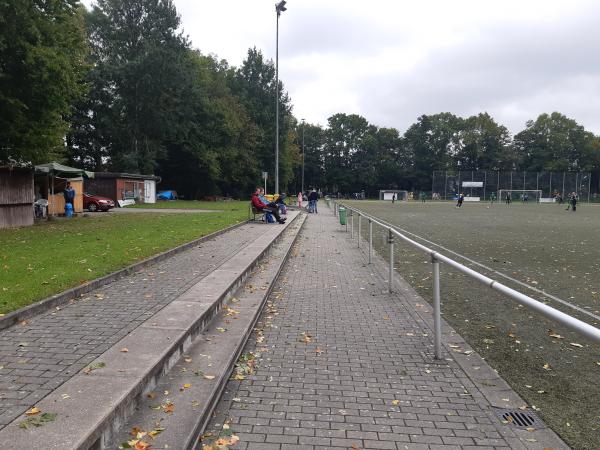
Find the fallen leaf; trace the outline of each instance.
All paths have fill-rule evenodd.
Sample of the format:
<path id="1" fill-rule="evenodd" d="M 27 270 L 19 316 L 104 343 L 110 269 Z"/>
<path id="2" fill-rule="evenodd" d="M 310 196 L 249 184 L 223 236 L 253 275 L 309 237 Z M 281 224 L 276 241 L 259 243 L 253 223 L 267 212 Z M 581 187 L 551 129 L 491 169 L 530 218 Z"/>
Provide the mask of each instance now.
<path id="1" fill-rule="evenodd" d="M 400 401 L 396 399 L 394 400 L 392 400 L 392 405 L 396 406 L 399 405 Z"/>
<path id="2" fill-rule="evenodd" d="M 40 408 L 34 407 L 24 413 L 29 416 L 34 415 L 35 415 L 41 412 Z"/>
<path id="3" fill-rule="evenodd" d="M 222 327 L 219 327 L 215 329 L 220 332 L 222 333 L 227 331 L 226 330 L 226 329 Z"/>
<path id="4" fill-rule="evenodd" d="M 551 371 L 551 367 L 549 363 L 545 363 L 543 366 L 544 369 L 549 371 L 550 369 Z"/>
<path id="5" fill-rule="evenodd" d="M 208 380 L 211 380 L 215 378 L 217 376 L 211 375 L 204 375 L 204 378 Z"/>
<path id="6" fill-rule="evenodd" d="M 572 342 L 573 343 L 570 343 L 571 346 L 581 348 L 584 346 L 582 345 L 581 344 Z"/>
<path id="7" fill-rule="evenodd" d="M 174 411 L 174 404 L 171 402 L 170 402 L 163 406 L 163 411 L 166 413 L 173 413 Z"/>
<path id="8" fill-rule="evenodd" d="M 190 383 L 185 383 L 180 389 L 180 391 L 182 391 L 186 389 L 188 389 L 192 386 L 191 385 Z"/>
<path id="9" fill-rule="evenodd" d="M 354 442 L 351 446 L 352 449 L 356 450 L 360 450 L 359 446 L 355 443 Z"/>
<path id="10" fill-rule="evenodd" d="M 120 352 L 124 352 L 125 353 L 129 351 L 128 349 L 124 347 L 125 348 L 121 348 Z"/>
<path id="11" fill-rule="evenodd" d="M 101 369 L 99 368 L 103 368 L 107 365 L 103 362 L 99 362 L 97 363 L 91 364 L 90 366 L 86 367 L 83 371 L 86 375 L 91 373 L 94 370 Z"/>

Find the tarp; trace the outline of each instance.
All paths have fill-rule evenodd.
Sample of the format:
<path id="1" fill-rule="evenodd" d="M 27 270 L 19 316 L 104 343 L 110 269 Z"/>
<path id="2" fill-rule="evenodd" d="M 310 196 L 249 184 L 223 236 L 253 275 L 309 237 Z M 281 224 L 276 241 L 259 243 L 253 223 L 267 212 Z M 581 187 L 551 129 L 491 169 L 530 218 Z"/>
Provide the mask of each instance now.
<path id="1" fill-rule="evenodd" d="M 67 166 L 54 162 L 44 164 L 36 165 L 35 168 L 36 173 L 47 174 L 51 176 L 62 177 L 67 178 L 71 177 L 72 178 L 80 176 L 87 178 L 93 178 L 95 173 L 86 171 L 82 169 L 75 168 Z"/>
<path id="2" fill-rule="evenodd" d="M 177 195 L 175 191 L 169 191 L 162 191 L 157 194 L 157 199 L 164 200 L 175 200 L 177 199 Z"/>

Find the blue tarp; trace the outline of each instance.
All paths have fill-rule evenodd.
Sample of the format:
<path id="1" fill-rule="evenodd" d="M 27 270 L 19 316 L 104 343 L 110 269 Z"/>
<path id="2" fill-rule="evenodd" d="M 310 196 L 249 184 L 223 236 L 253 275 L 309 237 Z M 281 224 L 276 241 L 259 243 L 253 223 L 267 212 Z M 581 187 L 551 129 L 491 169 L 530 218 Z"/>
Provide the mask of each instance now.
<path id="1" fill-rule="evenodd" d="M 157 199 L 162 200 L 175 200 L 177 199 L 177 195 L 175 191 L 167 190 L 169 191 L 162 191 L 158 193 L 157 198 Z"/>

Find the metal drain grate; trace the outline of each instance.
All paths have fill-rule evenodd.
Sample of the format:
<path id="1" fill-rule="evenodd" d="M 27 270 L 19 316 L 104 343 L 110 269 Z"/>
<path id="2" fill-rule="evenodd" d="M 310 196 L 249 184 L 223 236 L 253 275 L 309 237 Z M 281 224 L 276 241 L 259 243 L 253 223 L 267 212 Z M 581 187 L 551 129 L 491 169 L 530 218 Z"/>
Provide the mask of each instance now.
<path id="1" fill-rule="evenodd" d="M 508 422 L 512 426 L 523 429 L 530 428 L 540 429 L 547 427 L 543 422 L 536 414 L 529 410 L 525 411 L 519 410 L 505 409 L 495 408 L 495 412 L 498 418 L 504 422 Z"/>

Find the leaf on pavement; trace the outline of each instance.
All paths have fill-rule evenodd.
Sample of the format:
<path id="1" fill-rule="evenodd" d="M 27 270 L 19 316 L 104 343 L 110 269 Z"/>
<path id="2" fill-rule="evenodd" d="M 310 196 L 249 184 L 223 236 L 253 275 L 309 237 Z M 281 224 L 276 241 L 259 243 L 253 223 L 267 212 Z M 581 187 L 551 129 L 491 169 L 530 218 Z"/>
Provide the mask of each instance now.
<path id="1" fill-rule="evenodd" d="M 578 343 L 572 342 L 571 342 L 570 345 L 574 347 L 582 348 L 584 346 Z"/>
<path id="2" fill-rule="evenodd" d="M 41 412 L 40 408 L 34 407 L 24 413 L 29 416 L 35 415 Z"/>
<path id="3" fill-rule="evenodd" d="M 548 371 L 552 370 L 551 369 L 551 367 L 549 363 L 545 363 L 543 366 L 544 369 Z"/>

